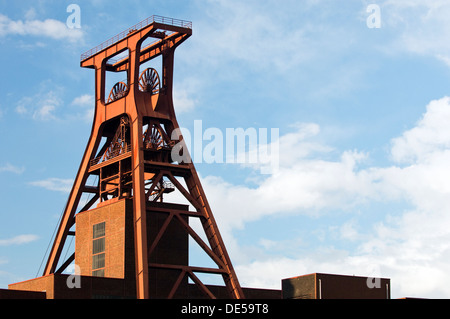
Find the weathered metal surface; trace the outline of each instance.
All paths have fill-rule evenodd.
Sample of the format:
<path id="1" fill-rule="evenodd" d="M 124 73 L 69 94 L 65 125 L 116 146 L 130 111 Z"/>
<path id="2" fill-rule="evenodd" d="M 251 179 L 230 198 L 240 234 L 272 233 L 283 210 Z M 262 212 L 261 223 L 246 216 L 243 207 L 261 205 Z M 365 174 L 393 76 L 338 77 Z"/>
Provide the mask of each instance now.
<path id="1" fill-rule="evenodd" d="M 75 215 L 90 209 L 97 201 L 101 203 L 113 199 L 129 198 L 133 200 L 134 238 L 137 298 L 150 298 L 149 285 L 149 269 L 160 268 L 178 270 L 178 275 L 168 297 L 173 297 L 181 281 L 188 275 L 205 295 L 211 298 L 215 297 L 194 273 L 212 273 L 222 276 L 230 298 L 243 298 L 244 296 L 193 163 L 176 163 L 171 156 L 171 150 L 175 143 L 171 138 L 173 131 L 179 129 L 174 109 L 172 97 L 174 50 L 192 34 L 192 22 L 153 16 L 81 55 L 81 66 L 95 70 L 95 116 L 90 138 L 71 192 L 45 268 L 44 275 L 55 274 L 66 239 L 75 223 Z M 149 263 L 150 257 L 171 222 L 178 222 L 182 227 L 216 264 L 217 268 Z M 152 202 L 164 201 L 163 195 L 177 191 L 196 209 L 191 212 L 181 212 L 175 209 L 168 212 L 167 219 L 152 243 L 147 241 L 147 213 Z M 107 72 L 127 71 L 126 81 L 116 83 L 106 99 L 105 77 Z M 186 216 L 200 220 L 208 241 L 204 242 L 185 220 Z M 139 69 L 143 63 L 162 55 L 161 75 L 154 68 Z M 80 199 L 83 193 L 93 193 L 96 197 L 79 209 Z M 89 176 L 97 176 L 97 185 L 86 185 Z M 142 43 L 149 37 L 157 39 L 143 48 Z"/>

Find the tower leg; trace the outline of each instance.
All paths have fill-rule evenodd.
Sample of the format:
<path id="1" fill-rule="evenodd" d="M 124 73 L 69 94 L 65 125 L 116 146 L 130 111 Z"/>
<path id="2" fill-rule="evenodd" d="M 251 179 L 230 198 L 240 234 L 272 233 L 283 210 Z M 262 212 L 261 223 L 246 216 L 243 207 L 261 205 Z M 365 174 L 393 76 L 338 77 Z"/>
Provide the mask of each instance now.
<path id="1" fill-rule="evenodd" d="M 88 170 L 90 161 L 94 154 L 100 141 L 99 136 L 99 127 L 94 126 L 84 155 L 75 181 L 66 206 L 51 250 L 49 256 L 43 275 L 48 275 L 56 271 L 60 256 L 70 229 L 75 223 L 74 217 L 79 204 L 80 199 L 85 187 L 88 176 Z M 81 210 L 86 210 L 90 208 L 86 206 Z M 91 200 L 90 205 L 94 204 Z"/>
<path id="2" fill-rule="evenodd" d="M 191 175 L 187 178 L 185 180 L 190 192 L 200 205 L 201 213 L 203 214 L 202 225 L 208 239 L 211 248 L 214 253 L 221 261 L 226 274 L 223 277 L 230 297 L 237 299 L 243 299 L 244 297 L 243 293 L 234 270 L 229 256 L 215 220 L 201 184 L 195 169 L 193 168 L 193 164 L 190 164 L 191 168 Z"/>
<path id="3" fill-rule="evenodd" d="M 148 276 L 148 265 L 147 242 L 146 201 L 144 183 L 145 185 L 144 170 L 144 161 L 142 147 L 143 147 L 142 136 L 142 122 L 141 118 L 136 118 L 132 123 L 132 135 L 134 149 L 133 152 L 133 194 L 134 216 L 135 250 L 136 279 L 137 293 L 137 299 L 149 299 Z"/>

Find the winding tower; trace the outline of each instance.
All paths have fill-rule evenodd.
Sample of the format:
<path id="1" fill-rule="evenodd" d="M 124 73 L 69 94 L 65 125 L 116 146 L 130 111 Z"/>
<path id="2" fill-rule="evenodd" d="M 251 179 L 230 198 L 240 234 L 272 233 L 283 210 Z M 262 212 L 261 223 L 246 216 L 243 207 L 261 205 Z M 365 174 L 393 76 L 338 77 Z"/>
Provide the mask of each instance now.
<path id="1" fill-rule="evenodd" d="M 81 267 L 81 275 L 90 276 L 128 278 L 135 284 L 136 296 L 141 299 L 182 297 L 181 291 L 186 288 L 188 280 L 207 297 L 214 298 L 218 297 L 201 281 L 199 274 L 217 275 L 223 281 L 228 298 L 244 298 L 243 293 L 193 163 L 189 160 L 177 160 L 175 154 L 183 153 L 182 159 L 190 158 L 179 131 L 173 103 L 174 52 L 176 48 L 192 35 L 192 23 L 188 21 L 152 16 L 87 52 L 81 56 L 81 67 L 93 69 L 95 73 L 95 114 L 90 137 L 51 248 L 43 275 L 60 274 L 73 262 Z M 195 243 L 210 257 L 213 267 L 191 266 L 188 257 L 188 239 Z M 65 260 L 60 257 L 70 235 L 75 237 L 75 252 Z M 192 227 L 191 220 L 199 220 L 202 227 Z M 90 199 L 85 202 L 79 199 L 88 195 Z M 181 197 L 187 204 L 176 203 Z M 111 78 L 115 82 L 109 90 Z"/>

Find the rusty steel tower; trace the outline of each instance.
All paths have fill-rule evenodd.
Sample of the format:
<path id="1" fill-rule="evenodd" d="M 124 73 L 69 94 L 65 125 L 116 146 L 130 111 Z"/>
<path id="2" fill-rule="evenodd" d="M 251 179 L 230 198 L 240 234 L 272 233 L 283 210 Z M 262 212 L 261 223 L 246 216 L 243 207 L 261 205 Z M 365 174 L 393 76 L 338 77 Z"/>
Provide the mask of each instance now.
<path id="1" fill-rule="evenodd" d="M 167 298 L 173 297 L 182 282 L 188 278 L 208 297 L 216 297 L 199 278 L 198 273 L 217 274 L 224 283 L 229 298 L 244 298 L 243 293 L 193 163 L 189 161 L 176 162 L 172 156 L 174 146 L 182 140 L 172 140 L 173 132 L 179 128 L 175 114 L 172 95 L 173 91 L 174 55 L 176 48 L 192 35 L 192 23 L 188 21 L 152 16 L 87 52 L 81 56 L 81 67 L 93 69 L 95 73 L 95 115 L 90 137 L 50 251 L 43 276 L 60 273 L 77 259 L 77 250 L 66 260 L 61 260 L 62 252 L 68 237 L 82 234 L 81 226 L 77 227 L 77 216 L 126 199 L 132 206 L 133 254 L 134 271 L 137 297 L 144 299 L 153 297 L 150 287 L 153 279 L 152 274 L 155 269 L 169 271 L 172 277 L 167 279 L 171 286 Z M 194 267 L 185 262 L 159 262 L 157 258 L 152 258 L 167 231 L 175 223 L 177 232 L 182 231 L 201 247 L 217 267 Z M 165 201 L 169 194 L 178 192 L 187 201 L 190 208 Z M 188 222 L 193 219 L 200 220 L 203 234 L 198 234 Z M 153 217 L 156 213 L 163 216 L 158 227 L 152 227 Z M 94 227 L 94 239 L 105 234 L 104 228 Z M 110 88 L 108 80 L 119 73 L 119 81 Z M 93 196 L 85 203 L 80 203 L 80 199 L 85 193 Z M 108 276 L 101 270 L 88 274 L 92 276 Z M 94 250 L 102 251 L 101 242 L 94 242 Z M 170 250 L 170 241 L 163 255 L 178 253 Z M 177 241 L 173 228 L 169 240 Z M 103 260 L 97 260 L 100 266 Z M 87 182 L 94 179 L 94 184 Z"/>

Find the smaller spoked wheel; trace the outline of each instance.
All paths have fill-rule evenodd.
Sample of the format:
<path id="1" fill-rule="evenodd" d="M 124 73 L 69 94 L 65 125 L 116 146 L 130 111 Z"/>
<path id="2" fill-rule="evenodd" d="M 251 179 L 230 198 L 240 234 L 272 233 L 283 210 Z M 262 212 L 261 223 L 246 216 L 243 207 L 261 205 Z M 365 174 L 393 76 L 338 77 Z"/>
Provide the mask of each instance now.
<path id="1" fill-rule="evenodd" d="M 139 79 L 139 87 L 140 91 L 150 93 L 154 95 L 158 94 L 160 90 L 160 81 L 159 76 L 156 70 L 152 68 L 148 68 L 142 72 Z"/>
<path id="2" fill-rule="evenodd" d="M 156 150 L 164 146 L 164 140 L 162 135 L 158 128 L 154 127 L 148 129 L 150 130 L 147 133 L 145 144 L 147 149 L 154 149 Z"/>
<path id="3" fill-rule="evenodd" d="M 126 94 L 128 90 L 127 84 L 126 84 L 123 82 L 119 82 L 115 84 L 110 93 L 108 98 L 107 103 L 109 103 L 119 99 L 126 95 Z"/>

